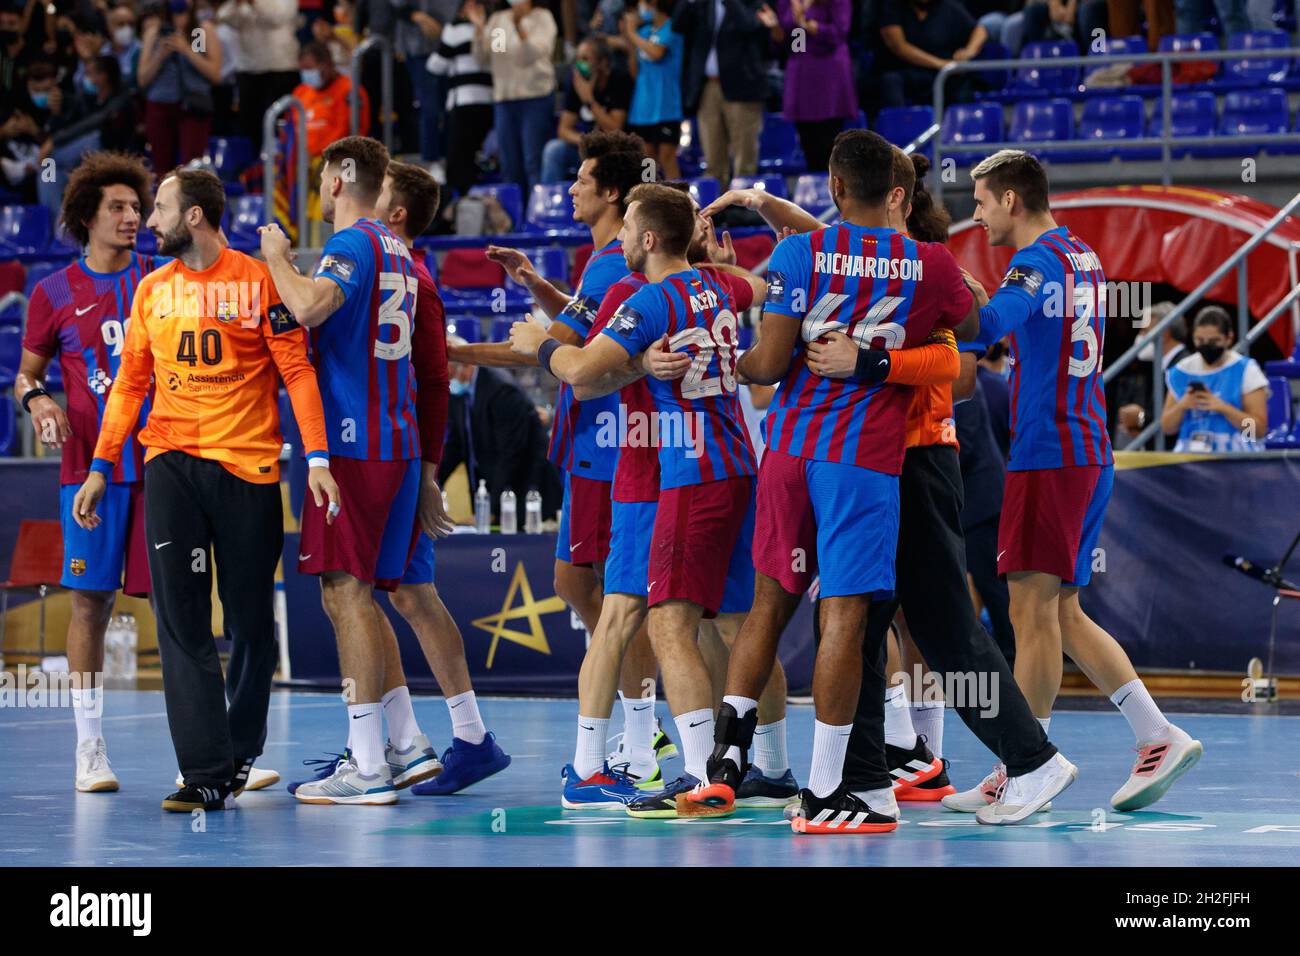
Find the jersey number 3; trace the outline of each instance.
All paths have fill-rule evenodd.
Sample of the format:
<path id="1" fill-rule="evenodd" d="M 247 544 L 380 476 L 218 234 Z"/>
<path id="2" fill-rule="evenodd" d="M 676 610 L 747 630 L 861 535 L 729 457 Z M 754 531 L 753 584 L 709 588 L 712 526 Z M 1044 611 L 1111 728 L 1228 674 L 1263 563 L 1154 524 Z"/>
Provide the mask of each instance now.
<path id="1" fill-rule="evenodd" d="M 385 360 L 397 360 L 409 355 L 411 339 L 411 317 L 405 309 L 406 293 L 410 296 L 411 310 L 414 311 L 418 287 L 418 278 L 394 272 L 380 273 L 378 278 L 380 290 L 391 292 L 380 304 L 378 320 L 379 326 L 392 325 L 397 326 L 397 338 L 395 342 L 374 341 L 374 358 Z"/>

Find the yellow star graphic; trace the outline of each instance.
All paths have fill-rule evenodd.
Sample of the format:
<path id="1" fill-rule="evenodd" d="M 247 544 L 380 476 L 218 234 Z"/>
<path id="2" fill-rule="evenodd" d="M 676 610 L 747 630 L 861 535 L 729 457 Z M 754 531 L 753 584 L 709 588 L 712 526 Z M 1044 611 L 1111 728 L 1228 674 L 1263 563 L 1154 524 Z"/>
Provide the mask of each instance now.
<path id="1" fill-rule="evenodd" d="M 485 667 L 491 669 L 499 640 L 504 638 L 549 656 L 550 652 L 540 617 L 544 614 L 564 611 L 568 607 L 561 597 L 554 596 L 539 602 L 535 602 L 522 560 L 517 565 L 501 611 L 496 614 L 473 620 L 472 625 L 491 634 L 492 638 Z M 527 617 L 529 626 L 528 632 L 505 628 L 506 621 Z M 522 603 L 517 607 L 512 606 L 518 593 L 522 593 Z"/>

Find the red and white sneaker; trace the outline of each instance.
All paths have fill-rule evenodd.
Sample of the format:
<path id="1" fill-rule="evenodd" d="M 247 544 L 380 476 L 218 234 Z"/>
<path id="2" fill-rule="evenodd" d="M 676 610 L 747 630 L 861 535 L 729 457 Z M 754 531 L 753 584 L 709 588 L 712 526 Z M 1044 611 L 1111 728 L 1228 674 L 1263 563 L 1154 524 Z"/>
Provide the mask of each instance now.
<path id="1" fill-rule="evenodd" d="M 1203 753 L 1202 743 L 1171 723 L 1167 737 L 1140 743 L 1137 748 L 1138 756 L 1127 782 L 1113 795 L 1111 802 L 1114 809 L 1123 812 L 1141 809 L 1156 802 L 1168 791 L 1175 781 L 1195 765 Z"/>
<path id="2" fill-rule="evenodd" d="M 940 801 L 947 810 L 966 813 L 976 813 L 982 808 L 996 802 L 998 792 L 1007 779 L 1005 767 L 1002 763 L 996 763 L 992 772 L 988 775 L 975 787 L 966 791 L 943 796 Z M 1038 812 L 1048 812 L 1051 808 L 1051 801 L 1040 807 Z"/>

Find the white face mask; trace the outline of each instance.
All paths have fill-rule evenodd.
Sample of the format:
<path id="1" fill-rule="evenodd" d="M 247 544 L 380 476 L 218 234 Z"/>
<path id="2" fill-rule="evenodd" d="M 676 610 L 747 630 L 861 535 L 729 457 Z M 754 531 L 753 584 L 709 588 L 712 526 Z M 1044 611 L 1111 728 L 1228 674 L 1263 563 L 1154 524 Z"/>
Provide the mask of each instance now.
<path id="1" fill-rule="evenodd" d="M 128 25 L 124 25 L 113 31 L 113 39 L 116 45 L 120 47 L 127 47 L 134 41 L 136 36 L 134 27 Z"/>
<path id="2" fill-rule="evenodd" d="M 1142 347 L 1137 354 L 1138 361 L 1153 362 L 1155 358 L 1155 341 L 1153 340 Z"/>

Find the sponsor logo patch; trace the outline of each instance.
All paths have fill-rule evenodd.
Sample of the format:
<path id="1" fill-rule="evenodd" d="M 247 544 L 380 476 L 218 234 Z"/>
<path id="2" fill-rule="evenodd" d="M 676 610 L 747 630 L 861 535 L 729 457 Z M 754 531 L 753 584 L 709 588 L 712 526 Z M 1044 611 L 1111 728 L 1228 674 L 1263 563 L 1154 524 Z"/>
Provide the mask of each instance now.
<path id="1" fill-rule="evenodd" d="M 321 260 L 316 272 L 316 276 L 327 275 L 332 275 L 346 282 L 350 279 L 355 268 L 355 263 L 347 257 L 335 254 L 326 254 Z"/>
<path id="2" fill-rule="evenodd" d="M 1031 267 L 1013 266 L 1003 279 L 1000 287 L 1019 287 L 1032 296 L 1037 294 L 1044 281 L 1044 274 Z"/>

